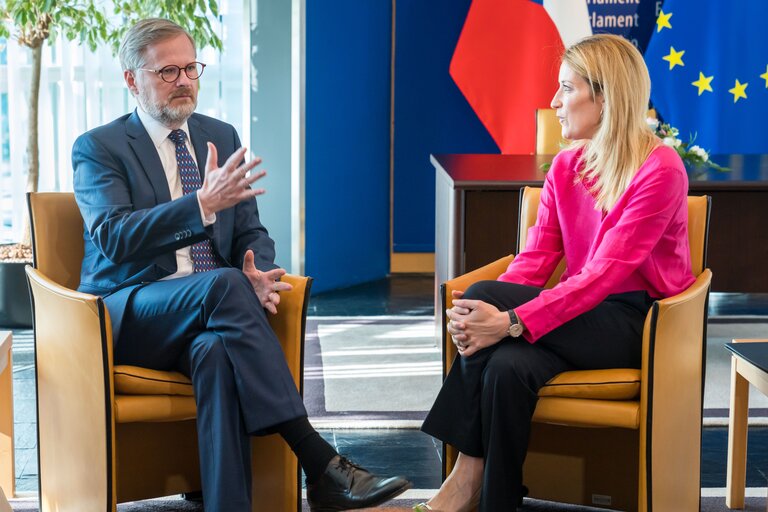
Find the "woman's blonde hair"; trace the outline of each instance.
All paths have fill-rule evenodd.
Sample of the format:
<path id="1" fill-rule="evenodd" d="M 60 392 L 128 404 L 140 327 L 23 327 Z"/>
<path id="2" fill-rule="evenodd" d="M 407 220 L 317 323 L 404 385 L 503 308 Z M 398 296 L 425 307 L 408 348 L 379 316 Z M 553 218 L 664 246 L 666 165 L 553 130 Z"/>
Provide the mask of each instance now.
<path id="1" fill-rule="evenodd" d="M 597 195 L 597 208 L 607 211 L 614 205 L 627 188 L 635 173 L 658 143 L 658 139 L 651 131 L 646 121 L 650 92 L 650 77 L 642 56 L 632 43 L 622 37 L 608 34 L 597 34 L 580 40 L 565 51 L 562 60 L 576 73 L 583 77 L 590 86 L 593 101 L 602 95 L 603 105 L 599 127 L 591 140 L 575 141 L 572 147 L 584 147 L 581 159 L 583 166 L 581 178 L 595 183 L 593 190 Z"/>

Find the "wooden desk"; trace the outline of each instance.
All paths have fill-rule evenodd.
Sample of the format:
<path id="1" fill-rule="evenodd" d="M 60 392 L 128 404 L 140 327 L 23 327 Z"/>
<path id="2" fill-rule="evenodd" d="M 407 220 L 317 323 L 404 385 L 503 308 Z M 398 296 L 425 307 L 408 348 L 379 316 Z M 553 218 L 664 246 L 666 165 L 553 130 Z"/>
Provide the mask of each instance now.
<path id="1" fill-rule="evenodd" d="M 741 340 L 735 339 L 729 347 L 732 351 L 731 394 L 729 422 L 727 471 L 726 504 L 728 508 L 742 509 L 744 505 L 746 478 L 746 456 L 748 421 L 749 383 L 753 385 L 764 394 L 768 395 L 768 374 L 765 363 L 768 362 L 768 340 L 764 339 Z M 737 346 L 743 343 L 743 348 Z"/>
<path id="2" fill-rule="evenodd" d="M 436 211 L 435 270 L 438 283 L 465 273 L 510 253 L 516 252 L 519 191 L 523 186 L 541 186 L 545 175 L 540 169 L 541 164 L 552 161 L 551 155 L 445 154 L 430 156 L 436 171 Z M 713 157 L 717 162 L 730 167 L 733 171 L 726 173 L 710 172 L 691 179 L 690 194 L 712 196 L 708 259 L 708 266 L 713 272 L 713 291 L 728 292 L 768 292 L 768 272 L 764 272 L 768 254 L 768 169 L 768 155 L 727 155 Z"/>
<path id="3" fill-rule="evenodd" d="M 12 357 L 11 353 L 12 339 L 12 333 L 8 331 L 0 331 L 0 486 L 9 497 L 13 497 L 15 493 L 13 412 L 12 371 Z M 0 500 L 4 499 L 0 494 Z M 4 504 L 0 503 L 0 507 Z"/>

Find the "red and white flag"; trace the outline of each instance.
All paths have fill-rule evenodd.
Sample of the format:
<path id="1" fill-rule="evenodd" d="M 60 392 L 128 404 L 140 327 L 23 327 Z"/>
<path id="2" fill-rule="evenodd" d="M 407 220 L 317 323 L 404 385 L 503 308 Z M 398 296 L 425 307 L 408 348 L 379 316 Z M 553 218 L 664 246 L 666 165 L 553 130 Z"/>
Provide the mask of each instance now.
<path id="1" fill-rule="evenodd" d="M 525 154 L 535 152 L 535 109 L 548 108 L 556 90 L 560 58 L 565 47 L 592 33 L 586 0 L 473 0 L 468 13 L 450 65 L 451 76 L 500 149 L 503 154 Z"/>

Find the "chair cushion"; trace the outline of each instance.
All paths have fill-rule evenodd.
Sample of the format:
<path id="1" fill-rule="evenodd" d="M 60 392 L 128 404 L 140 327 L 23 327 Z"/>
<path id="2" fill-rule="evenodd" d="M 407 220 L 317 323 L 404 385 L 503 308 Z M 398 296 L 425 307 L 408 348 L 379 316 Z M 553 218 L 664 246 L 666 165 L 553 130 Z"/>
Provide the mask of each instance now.
<path id="1" fill-rule="evenodd" d="M 165 395 L 194 396 L 191 381 L 181 373 L 161 371 L 126 365 L 114 366 L 115 394 L 134 395 Z"/>
<path id="2" fill-rule="evenodd" d="M 115 395 L 114 412 L 116 423 L 155 422 L 169 422 L 191 420 L 196 419 L 196 406 L 194 397 L 166 395 L 124 395 Z"/>
<path id="3" fill-rule="evenodd" d="M 555 397 L 608 400 L 631 400 L 639 397 L 641 376 L 639 369 L 607 369 L 601 370 L 568 371 L 559 374 L 546 383 L 539 391 L 539 397 Z"/>

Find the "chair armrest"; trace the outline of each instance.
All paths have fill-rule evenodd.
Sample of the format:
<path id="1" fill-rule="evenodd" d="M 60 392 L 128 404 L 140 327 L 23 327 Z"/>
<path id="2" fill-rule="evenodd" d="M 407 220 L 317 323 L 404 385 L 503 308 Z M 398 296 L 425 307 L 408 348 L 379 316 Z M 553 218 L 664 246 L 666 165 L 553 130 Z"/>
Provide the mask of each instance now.
<path id="1" fill-rule="evenodd" d="M 287 274 L 282 277 L 281 281 L 291 284 L 293 288 L 289 291 L 280 293 L 280 303 L 278 307 L 278 313 L 274 315 L 268 314 L 270 325 L 280 341 L 283 350 L 290 370 L 299 391 L 303 390 L 303 353 L 307 310 L 312 279 L 309 277 Z"/>
<path id="2" fill-rule="evenodd" d="M 26 270 L 32 296 L 34 328 L 37 394 L 37 412 L 39 460 L 41 468 L 62 467 L 76 461 L 78 467 L 88 468 L 90 473 L 105 478 L 115 473 L 115 419 L 112 414 L 114 400 L 112 366 L 112 337 L 109 316 L 101 298 L 69 289 L 54 282 L 38 270 L 27 265 Z M 68 478 L 66 474 L 42 471 L 41 486 L 53 494 L 60 489 L 68 496 L 87 496 L 95 502 L 108 504 L 108 496 L 93 496 L 93 487 L 87 479 Z"/>
<path id="3" fill-rule="evenodd" d="M 447 322 L 445 313 L 452 296 L 452 291 L 457 290 L 465 291 L 470 285 L 476 282 L 484 280 L 496 280 L 506 269 L 515 256 L 513 255 L 508 255 L 484 266 L 445 282 L 440 287 L 440 301 L 441 309 L 437 313 L 442 320 L 440 329 L 443 349 L 443 375 L 446 376 L 450 366 L 457 353 L 455 346 L 449 338 L 446 330 Z"/>
<path id="4" fill-rule="evenodd" d="M 674 475 L 700 471 L 698 466 L 702 427 L 707 307 L 712 272 L 705 268 L 693 284 L 681 294 L 655 302 L 646 319 L 643 338 L 641 378 L 640 430 L 641 450 L 646 456 L 641 458 L 640 476 L 642 489 L 646 484 L 648 475 Z M 677 482 L 658 477 L 651 484 L 653 502 L 680 493 L 690 492 L 697 496 L 700 489 L 676 489 Z"/>

